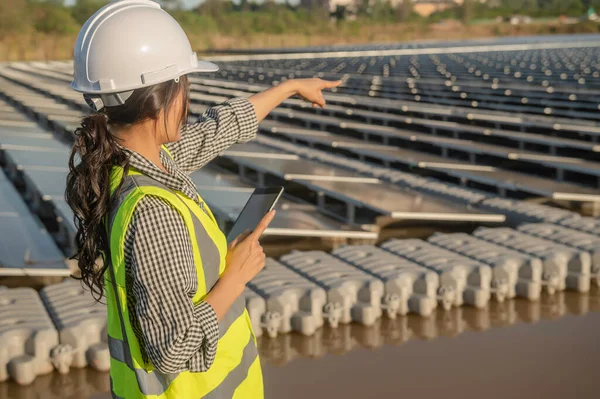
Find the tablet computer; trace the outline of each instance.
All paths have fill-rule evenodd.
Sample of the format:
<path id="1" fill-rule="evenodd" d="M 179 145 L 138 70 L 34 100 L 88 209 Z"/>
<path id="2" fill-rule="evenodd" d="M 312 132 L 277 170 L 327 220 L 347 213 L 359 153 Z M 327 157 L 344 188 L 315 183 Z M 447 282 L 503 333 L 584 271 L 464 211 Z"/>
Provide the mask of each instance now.
<path id="1" fill-rule="evenodd" d="M 282 187 L 268 187 L 266 188 L 256 188 L 240 213 L 229 232 L 227 236 L 227 242 L 228 244 L 236 238 L 240 234 L 247 230 L 253 231 L 264 216 L 270 211 L 271 211 L 285 189 Z"/>

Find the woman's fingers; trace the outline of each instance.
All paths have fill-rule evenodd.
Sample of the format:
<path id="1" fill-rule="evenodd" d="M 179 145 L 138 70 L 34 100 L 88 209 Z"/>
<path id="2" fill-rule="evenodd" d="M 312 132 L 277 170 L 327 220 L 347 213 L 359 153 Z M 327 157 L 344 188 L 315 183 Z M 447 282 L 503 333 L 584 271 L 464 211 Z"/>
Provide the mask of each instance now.
<path id="1" fill-rule="evenodd" d="M 320 108 L 325 108 L 326 104 L 322 90 L 326 89 L 330 89 L 339 86 L 342 82 L 341 80 L 333 81 L 328 81 L 316 78 L 311 80 L 307 80 L 306 84 L 299 94 L 305 101 L 311 102 L 313 108 L 322 107 Z"/>
<path id="2" fill-rule="evenodd" d="M 239 240 L 239 234 L 238 237 L 237 237 L 229 243 L 228 248 L 228 252 L 232 251 L 233 249 L 237 244 Z"/>
<path id="3" fill-rule="evenodd" d="M 251 231 L 247 229 L 246 230 L 238 235 L 228 246 L 228 250 L 232 250 L 238 243 L 242 241 L 249 235 Z"/>
<path id="4" fill-rule="evenodd" d="M 308 100 L 313 103 L 312 104 L 313 108 L 315 108 L 319 107 L 324 108 L 326 104 L 326 102 L 324 98 L 323 94 L 320 90 L 313 94 L 315 95 L 314 96 Z"/>
<path id="5" fill-rule="evenodd" d="M 334 88 L 339 86 L 343 82 L 340 80 L 336 80 L 338 81 L 323 81 L 324 83 L 323 88 Z"/>
<path id="6" fill-rule="evenodd" d="M 257 245 L 252 251 L 250 255 L 249 259 L 252 269 L 253 276 L 255 275 L 263 269 L 265 264 L 266 259 L 266 255 L 261 245 Z"/>
<path id="7" fill-rule="evenodd" d="M 259 223 L 255 229 L 249 236 L 253 238 L 254 239 L 258 240 L 267 228 L 274 217 L 276 212 L 275 210 L 271 210 L 271 211 L 267 213 Z"/>

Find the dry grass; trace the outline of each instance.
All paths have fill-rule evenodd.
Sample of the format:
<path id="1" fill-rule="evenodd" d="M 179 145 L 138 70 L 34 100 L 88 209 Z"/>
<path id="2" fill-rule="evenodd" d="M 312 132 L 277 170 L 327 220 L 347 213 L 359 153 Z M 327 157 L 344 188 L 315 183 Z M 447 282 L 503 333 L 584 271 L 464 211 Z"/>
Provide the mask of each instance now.
<path id="1" fill-rule="evenodd" d="M 506 24 L 491 24 L 467 26 L 455 21 L 438 24 L 415 24 L 373 25 L 345 24 L 331 27 L 328 32 L 308 34 L 293 33 L 289 34 L 276 34 L 258 33 L 241 36 L 218 34 L 211 36 L 190 34 L 190 39 L 195 50 L 199 52 L 208 52 L 214 50 L 290 47 L 378 43 L 391 43 L 420 40 L 449 40 L 476 39 L 490 37 L 529 35 L 555 33 L 575 33 L 579 31 L 578 26 L 566 26 L 549 23 L 523 26 L 513 26 Z M 0 61 L 44 60 L 71 59 L 75 35 L 63 36 L 42 34 L 34 32 L 26 32 L 16 35 L 0 37 Z"/>
<path id="2" fill-rule="evenodd" d="M 565 27 L 554 24 L 533 24 L 526 26 L 514 26 L 506 24 L 491 24 L 467 26 L 455 21 L 439 24 L 407 24 L 362 26 L 358 28 L 347 26 L 337 29 L 332 29 L 331 33 L 300 35 L 302 34 L 285 34 L 281 35 L 265 34 L 255 34 L 242 37 L 220 35 L 193 42 L 197 51 L 262 48 L 293 47 L 332 45 L 383 43 L 394 43 L 407 41 L 428 40 L 452 40 L 475 39 L 508 36 L 518 36 L 557 33 L 576 33 L 576 28 L 571 32 Z"/>
<path id="3" fill-rule="evenodd" d="M 68 59 L 72 57 L 73 47 L 76 36 L 45 35 L 37 32 L 29 32 L 16 35 L 8 35 L 0 38 L 0 61 L 42 60 L 47 61 L 47 60 Z"/>

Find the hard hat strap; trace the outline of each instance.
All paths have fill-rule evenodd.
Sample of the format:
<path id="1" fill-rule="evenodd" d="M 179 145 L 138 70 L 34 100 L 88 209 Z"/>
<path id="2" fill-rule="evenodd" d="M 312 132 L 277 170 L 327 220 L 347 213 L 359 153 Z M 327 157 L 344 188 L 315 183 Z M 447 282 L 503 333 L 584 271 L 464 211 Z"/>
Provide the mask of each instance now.
<path id="1" fill-rule="evenodd" d="M 84 94 L 84 98 L 86 102 L 90 107 L 96 111 L 99 111 L 103 108 L 107 106 L 114 106 L 123 105 L 128 98 L 133 94 L 133 89 L 127 92 L 92 95 L 94 94 Z"/>

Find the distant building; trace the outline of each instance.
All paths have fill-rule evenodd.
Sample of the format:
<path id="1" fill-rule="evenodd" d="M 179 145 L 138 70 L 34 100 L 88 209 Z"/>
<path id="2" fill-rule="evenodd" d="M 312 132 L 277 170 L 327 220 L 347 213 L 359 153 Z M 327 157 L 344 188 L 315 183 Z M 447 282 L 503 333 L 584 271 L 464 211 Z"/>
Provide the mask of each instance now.
<path id="1" fill-rule="evenodd" d="M 413 8 L 416 13 L 422 16 L 428 16 L 436 12 L 442 11 L 454 6 L 462 4 L 464 0 L 413 0 L 414 6 Z M 396 0 L 397 4 L 401 2 L 401 0 Z"/>
<path id="2" fill-rule="evenodd" d="M 413 3 L 413 8 L 416 13 L 422 16 L 428 16 L 436 12 L 445 10 L 452 7 L 463 4 L 464 0 L 388 0 L 393 7 L 397 7 L 405 1 L 409 1 Z M 338 7 L 342 7 L 346 9 L 348 14 L 353 14 L 358 10 L 358 5 L 365 0 L 300 0 L 300 5 L 305 8 L 312 9 L 320 7 L 327 10 L 331 13 L 335 13 Z M 496 0 L 477 0 L 482 3 L 495 1 Z M 369 3 L 373 3 L 377 0 L 369 0 Z"/>
<path id="3" fill-rule="evenodd" d="M 454 6 L 458 6 L 463 4 L 464 0 L 407 0 L 409 1 L 413 1 L 414 5 L 414 11 L 418 14 L 426 17 L 436 12 L 443 11 Z M 478 0 L 479 3 L 492 3 L 500 0 Z M 392 5 L 398 4 L 402 2 L 402 0 L 392 0 Z"/>
<path id="4" fill-rule="evenodd" d="M 515 15 L 511 17 L 510 17 L 509 21 L 511 25 L 518 25 L 529 24 L 532 22 L 532 18 L 528 16 L 519 15 Z"/>

